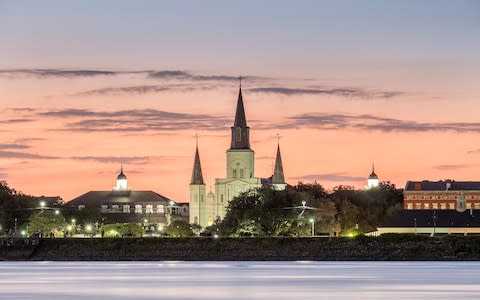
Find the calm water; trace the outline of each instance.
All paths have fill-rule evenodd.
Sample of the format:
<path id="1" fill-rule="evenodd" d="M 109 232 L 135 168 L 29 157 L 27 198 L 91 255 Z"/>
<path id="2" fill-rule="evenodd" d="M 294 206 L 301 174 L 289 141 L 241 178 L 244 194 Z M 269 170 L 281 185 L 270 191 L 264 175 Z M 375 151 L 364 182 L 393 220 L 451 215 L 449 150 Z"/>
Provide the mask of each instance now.
<path id="1" fill-rule="evenodd" d="M 480 263 L 472 262 L 300 262 L 50 262 L 0 262 L 0 299 L 176 299 L 303 299 L 476 299 L 480 299 Z"/>

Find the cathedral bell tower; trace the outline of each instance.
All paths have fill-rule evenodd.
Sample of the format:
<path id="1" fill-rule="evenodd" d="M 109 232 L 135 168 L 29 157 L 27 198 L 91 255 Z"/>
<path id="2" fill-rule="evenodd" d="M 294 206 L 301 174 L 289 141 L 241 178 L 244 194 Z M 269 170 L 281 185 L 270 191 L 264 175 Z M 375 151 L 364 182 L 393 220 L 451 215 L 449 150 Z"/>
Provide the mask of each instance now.
<path id="1" fill-rule="evenodd" d="M 199 154 L 198 147 L 198 141 L 197 143 L 193 168 L 191 180 L 190 185 L 190 197 L 189 220 L 189 224 L 196 224 L 205 227 L 207 222 L 206 217 L 206 187 L 204 182 L 203 177 Z"/>
<path id="2" fill-rule="evenodd" d="M 250 129 L 247 125 L 242 94 L 241 82 L 238 95 L 236 111 L 234 123 L 231 129 L 231 144 L 230 149 L 227 150 L 227 174 L 226 178 L 236 178 L 240 179 L 245 178 L 251 178 L 255 177 L 254 162 L 254 151 L 250 149 L 249 132 Z"/>

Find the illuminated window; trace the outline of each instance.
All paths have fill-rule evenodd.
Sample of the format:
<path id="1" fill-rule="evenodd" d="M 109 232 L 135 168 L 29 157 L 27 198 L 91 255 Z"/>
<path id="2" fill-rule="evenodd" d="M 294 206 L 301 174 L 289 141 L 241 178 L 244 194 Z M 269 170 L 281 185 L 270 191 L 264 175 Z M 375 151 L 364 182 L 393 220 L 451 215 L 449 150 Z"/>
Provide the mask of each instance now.
<path id="1" fill-rule="evenodd" d="M 119 205 L 112 205 L 112 211 L 119 211 Z"/>
<path id="2" fill-rule="evenodd" d="M 101 212 L 106 212 L 108 209 L 108 205 L 102 205 L 101 208 Z"/>
<path id="3" fill-rule="evenodd" d="M 157 213 L 164 213 L 164 206 L 160 204 L 158 205 L 157 206 Z"/>
<path id="4" fill-rule="evenodd" d="M 407 209 L 413 209 L 413 204 L 411 203 L 407 203 Z"/>
<path id="5" fill-rule="evenodd" d="M 142 212 L 142 205 L 135 205 L 135 213 L 137 213 L 141 214 Z"/>
<path id="6" fill-rule="evenodd" d="M 433 203 L 432 206 L 433 209 L 438 209 L 438 203 Z"/>
<path id="7" fill-rule="evenodd" d="M 123 205 L 123 213 L 130 213 L 130 205 Z"/>
<path id="8" fill-rule="evenodd" d="M 148 213 L 153 214 L 153 205 L 146 205 L 146 211 L 147 215 Z"/>

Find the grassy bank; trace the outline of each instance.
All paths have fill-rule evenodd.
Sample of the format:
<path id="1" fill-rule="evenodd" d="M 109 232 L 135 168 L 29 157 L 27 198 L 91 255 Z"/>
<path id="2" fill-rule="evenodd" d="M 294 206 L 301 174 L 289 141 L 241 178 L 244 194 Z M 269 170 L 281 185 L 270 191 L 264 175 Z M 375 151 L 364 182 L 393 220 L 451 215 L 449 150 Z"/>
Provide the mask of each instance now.
<path id="1" fill-rule="evenodd" d="M 93 239 L 47 239 L 41 240 L 38 246 L 29 248 L 22 247 L 16 257 L 13 248 L 8 256 L 4 256 L 3 259 L 60 260 L 480 260 L 480 237 L 458 237 L 450 236 L 439 238 L 432 238 L 417 236 L 390 235 L 376 238 L 370 237 L 344 238 L 186 238 L 161 238 Z"/>

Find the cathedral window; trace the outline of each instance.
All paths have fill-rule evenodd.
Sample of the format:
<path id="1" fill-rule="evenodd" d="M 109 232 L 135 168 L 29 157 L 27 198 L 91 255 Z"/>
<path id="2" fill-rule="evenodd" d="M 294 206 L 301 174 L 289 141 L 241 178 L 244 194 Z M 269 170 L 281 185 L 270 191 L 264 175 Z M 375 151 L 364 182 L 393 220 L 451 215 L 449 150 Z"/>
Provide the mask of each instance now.
<path id="1" fill-rule="evenodd" d="M 237 141 L 239 141 L 240 143 L 241 139 L 241 129 L 242 128 L 238 127 L 236 129 L 236 137 Z"/>

